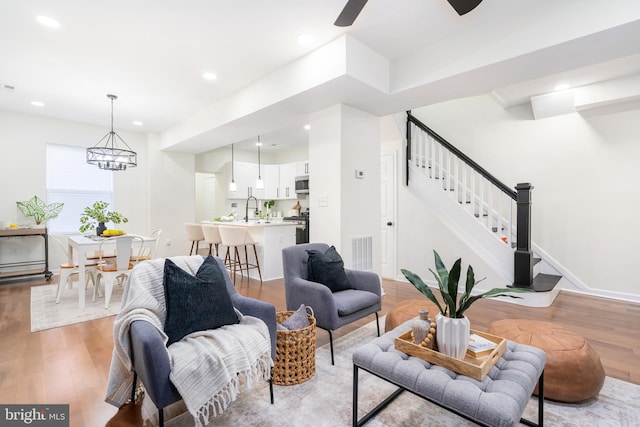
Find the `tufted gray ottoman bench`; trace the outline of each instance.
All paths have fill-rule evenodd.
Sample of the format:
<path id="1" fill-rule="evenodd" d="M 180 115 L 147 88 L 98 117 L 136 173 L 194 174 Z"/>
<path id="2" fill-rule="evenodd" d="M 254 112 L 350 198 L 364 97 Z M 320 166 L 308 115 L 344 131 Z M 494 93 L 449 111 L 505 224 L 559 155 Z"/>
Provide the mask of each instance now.
<path id="1" fill-rule="evenodd" d="M 479 425 L 496 427 L 516 425 L 520 422 L 530 426 L 543 426 L 543 375 L 546 358 L 544 351 L 537 348 L 508 341 L 505 353 L 482 381 L 469 378 L 423 360 L 395 350 L 394 338 L 411 328 L 409 320 L 391 331 L 356 350 L 353 354 L 354 375 L 353 380 L 353 427 L 362 425 L 397 397 L 402 391 L 406 390 Z M 396 391 L 365 416 L 358 421 L 358 372 L 360 368 L 400 388 Z M 521 418 L 524 410 L 537 382 L 539 382 L 538 411 L 538 423 Z"/>

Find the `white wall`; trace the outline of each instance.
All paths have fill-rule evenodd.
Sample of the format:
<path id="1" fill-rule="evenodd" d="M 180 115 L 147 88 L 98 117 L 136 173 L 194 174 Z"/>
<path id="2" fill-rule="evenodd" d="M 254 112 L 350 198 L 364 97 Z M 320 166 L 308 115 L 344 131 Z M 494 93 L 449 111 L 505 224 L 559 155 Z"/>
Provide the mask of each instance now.
<path id="1" fill-rule="evenodd" d="M 636 213 L 640 206 L 640 170 L 636 164 L 640 156 L 640 110 L 585 116 L 575 113 L 534 121 L 529 106 L 520 106 L 505 110 L 485 96 L 451 101 L 412 111 L 422 121 L 512 188 L 520 181 L 534 184 L 532 240 L 591 289 L 639 295 L 638 278 L 632 268 L 637 258 L 635 245 L 640 237 L 640 228 Z M 415 202 L 400 194 L 400 199 L 409 211 L 405 220 L 418 221 Z M 403 229 L 399 242 L 411 238 L 411 230 Z"/>
<path id="2" fill-rule="evenodd" d="M 345 266 L 351 266 L 351 240 L 356 237 L 371 236 L 373 240 L 373 265 L 376 272 L 380 273 L 380 133 L 379 118 L 372 115 L 345 105 L 335 105 L 311 115 L 311 128 L 309 138 L 310 184 L 310 198 L 309 203 L 311 215 L 310 240 L 314 242 L 323 242 L 335 245 L 345 261 Z M 355 174 L 356 169 L 364 171 L 364 179 L 356 179 Z"/>
<path id="3" fill-rule="evenodd" d="M 148 209 L 150 230 L 161 228 L 163 232 L 158 252 L 158 256 L 188 255 L 191 243 L 186 240 L 184 223 L 196 221 L 195 202 L 195 156 L 190 154 L 160 151 L 160 138 L 156 135 L 150 135 L 148 156 L 149 168 L 149 178 Z"/>
<path id="4" fill-rule="evenodd" d="M 342 195 L 341 176 L 340 172 L 342 159 L 340 155 L 341 123 L 341 105 L 336 105 L 310 115 L 311 128 L 309 134 L 309 160 L 311 165 L 311 172 L 309 176 L 310 232 L 310 242 L 322 242 L 335 245 L 338 251 L 342 251 L 341 244 L 342 226 L 340 214 Z M 327 202 L 325 206 L 319 206 L 319 200 L 325 198 Z"/>

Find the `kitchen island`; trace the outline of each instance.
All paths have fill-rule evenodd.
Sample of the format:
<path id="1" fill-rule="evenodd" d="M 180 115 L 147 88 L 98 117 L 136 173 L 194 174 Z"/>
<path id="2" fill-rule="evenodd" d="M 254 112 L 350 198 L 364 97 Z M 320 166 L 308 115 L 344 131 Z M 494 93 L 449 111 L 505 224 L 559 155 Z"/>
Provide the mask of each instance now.
<path id="1" fill-rule="evenodd" d="M 262 275 L 264 281 L 271 280 L 283 277 L 282 254 L 282 249 L 296 244 L 296 224 L 279 221 L 270 222 L 251 220 L 249 222 L 239 221 L 203 221 L 202 224 L 212 224 L 223 226 L 245 227 L 256 243 L 258 258 Z M 219 253 L 220 257 L 224 258 L 227 248 L 220 244 Z M 250 269 L 250 277 L 254 278 L 259 280 L 257 269 Z M 250 259 L 254 256 L 252 249 L 248 253 Z M 244 257 L 243 252 L 240 256 Z"/>

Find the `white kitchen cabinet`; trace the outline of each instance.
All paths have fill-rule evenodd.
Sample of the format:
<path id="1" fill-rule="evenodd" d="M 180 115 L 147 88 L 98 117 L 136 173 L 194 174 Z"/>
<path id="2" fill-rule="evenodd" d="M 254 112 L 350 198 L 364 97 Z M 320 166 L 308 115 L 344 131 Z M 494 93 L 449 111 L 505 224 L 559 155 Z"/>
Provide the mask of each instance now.
<path id="1" fill-rule="evenodd" d="M 274 165 L 270 164 L 268 165 L 262 165 L 262 176 L 264 183 L 263 199 L 272 200 L 278 199 L 280 176 L 280 165 Z"/>
<path id="2" fill-rule="evenodd" d="M 283 200 L 290 199 L 296 199 L 295 186 L 296 167 L 296 163 L 288 163 L 279 165 L 279 179 L 278 198 Z"/>
<path id="3" fill-rule="evenodd" d="M 309 161 L 301 161 L 295 163 L 296 167 L 296 171 L 295 176 L 298 176 L 309 175 Z"/>
<path id="4" fill-rule="evenodd" d="M 235 180 L 237 187 L 237 192 L 229 192 L 229 198 L 238 199 L 245 199 L 250 196 L 258 197 L 255 186 L 258 175 L 258 165 L 253 163 L 235 162 L 234 169 Z"/>

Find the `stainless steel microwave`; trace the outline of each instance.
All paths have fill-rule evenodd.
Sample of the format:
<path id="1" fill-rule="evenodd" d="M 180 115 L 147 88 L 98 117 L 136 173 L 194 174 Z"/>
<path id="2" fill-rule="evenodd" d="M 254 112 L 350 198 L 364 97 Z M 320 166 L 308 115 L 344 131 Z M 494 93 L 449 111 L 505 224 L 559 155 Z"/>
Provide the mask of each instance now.
<path id="1" fill-rule="evenodd" d="M 309 179 L 308 175 L 303 175 L 305 176 L 299 176 L 295 178 L 295 192 L 299 194 L 308 194 L 309 192 Z"/>

